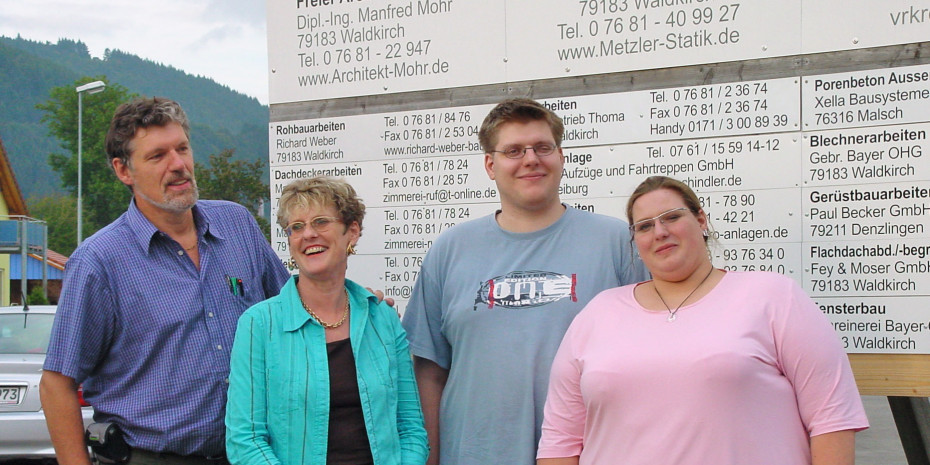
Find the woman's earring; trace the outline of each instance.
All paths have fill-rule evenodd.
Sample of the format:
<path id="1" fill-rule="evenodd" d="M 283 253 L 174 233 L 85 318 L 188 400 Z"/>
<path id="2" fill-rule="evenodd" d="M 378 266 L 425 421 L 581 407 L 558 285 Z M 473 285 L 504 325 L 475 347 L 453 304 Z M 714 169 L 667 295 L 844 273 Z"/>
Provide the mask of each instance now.
<path id="1" fill-rule="evenodd" d="M 356 254 L 355 245 L 350 243 L 347 247 L 346 251 L 348 256 L 350 256 Z"/>

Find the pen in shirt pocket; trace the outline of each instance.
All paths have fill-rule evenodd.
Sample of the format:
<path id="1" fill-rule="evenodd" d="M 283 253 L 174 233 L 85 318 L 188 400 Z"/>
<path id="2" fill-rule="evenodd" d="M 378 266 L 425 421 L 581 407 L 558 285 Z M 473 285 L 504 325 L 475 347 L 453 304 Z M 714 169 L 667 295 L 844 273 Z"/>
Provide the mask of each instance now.
<path id="1" fill-rule="evenodd" d="M 244 295 L 243 282 L 241 278 L 232 277 L 226 274 L 226 279 L 227 279 L 230 291 L 234 295 Z"/>

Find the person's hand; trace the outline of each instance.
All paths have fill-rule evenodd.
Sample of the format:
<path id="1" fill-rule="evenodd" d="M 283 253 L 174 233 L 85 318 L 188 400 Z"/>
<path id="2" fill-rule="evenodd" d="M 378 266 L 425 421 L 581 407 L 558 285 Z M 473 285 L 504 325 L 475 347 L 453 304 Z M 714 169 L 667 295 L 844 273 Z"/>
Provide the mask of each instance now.
<path id="1" fill-rule="evenodd" d="M 379 303 L 383 301 L 389 305 L 389 306 L 394 307 L 395 303 L 394 299 L 389 297 L 385 298 L 384 293 L 380 290 L 374 290 L 366 287 L 366 289 L 378 298 Z"/>

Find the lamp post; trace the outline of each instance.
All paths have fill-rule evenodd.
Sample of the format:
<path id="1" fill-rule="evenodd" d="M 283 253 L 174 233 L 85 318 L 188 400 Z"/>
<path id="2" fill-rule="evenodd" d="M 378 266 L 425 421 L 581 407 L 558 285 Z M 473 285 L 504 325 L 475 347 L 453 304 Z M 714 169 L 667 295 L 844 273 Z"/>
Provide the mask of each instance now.
<path id="1" fill-rule="evenodd" d="M 98 93 L 104 90 L 106 85 L 103 81 L 95 81 L 80 86 L 75 89 L 78 95 L 78 157 L 77 164 L 78 168 L 77 181 L 77 245 L 80 245 L 82 241 L 82 98 L 84 93 L 91 94 Z"/>

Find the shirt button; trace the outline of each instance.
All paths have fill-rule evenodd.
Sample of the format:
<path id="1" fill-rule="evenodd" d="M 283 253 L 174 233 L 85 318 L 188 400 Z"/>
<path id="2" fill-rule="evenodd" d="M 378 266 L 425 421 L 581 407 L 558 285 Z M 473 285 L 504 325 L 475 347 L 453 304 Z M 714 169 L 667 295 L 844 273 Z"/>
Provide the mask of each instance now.
<path id="1" fill-rule="evenodd" d="M 209 316 L 210 318 L 214 317 L 214 316 L 213 312 L 209 312 L 208 314 L 208 318 Z"/>
<path id="2" fill-rule="evenodd" d="M 224 380 L 226 384 L 229 384 L 229 380 L 230 379 L 226 378 Z"/>
<path id="3" fill-rule="evenodd" d="M 217 349 L 220 350 L 222 350 L 222 345 L 217 345 Z"/>
<path id="4" fill-rule="evenodd" d="M 184 251 L 182 250 L 178 250 L 178 255 L 183 255 L 184 253 Z"/>

